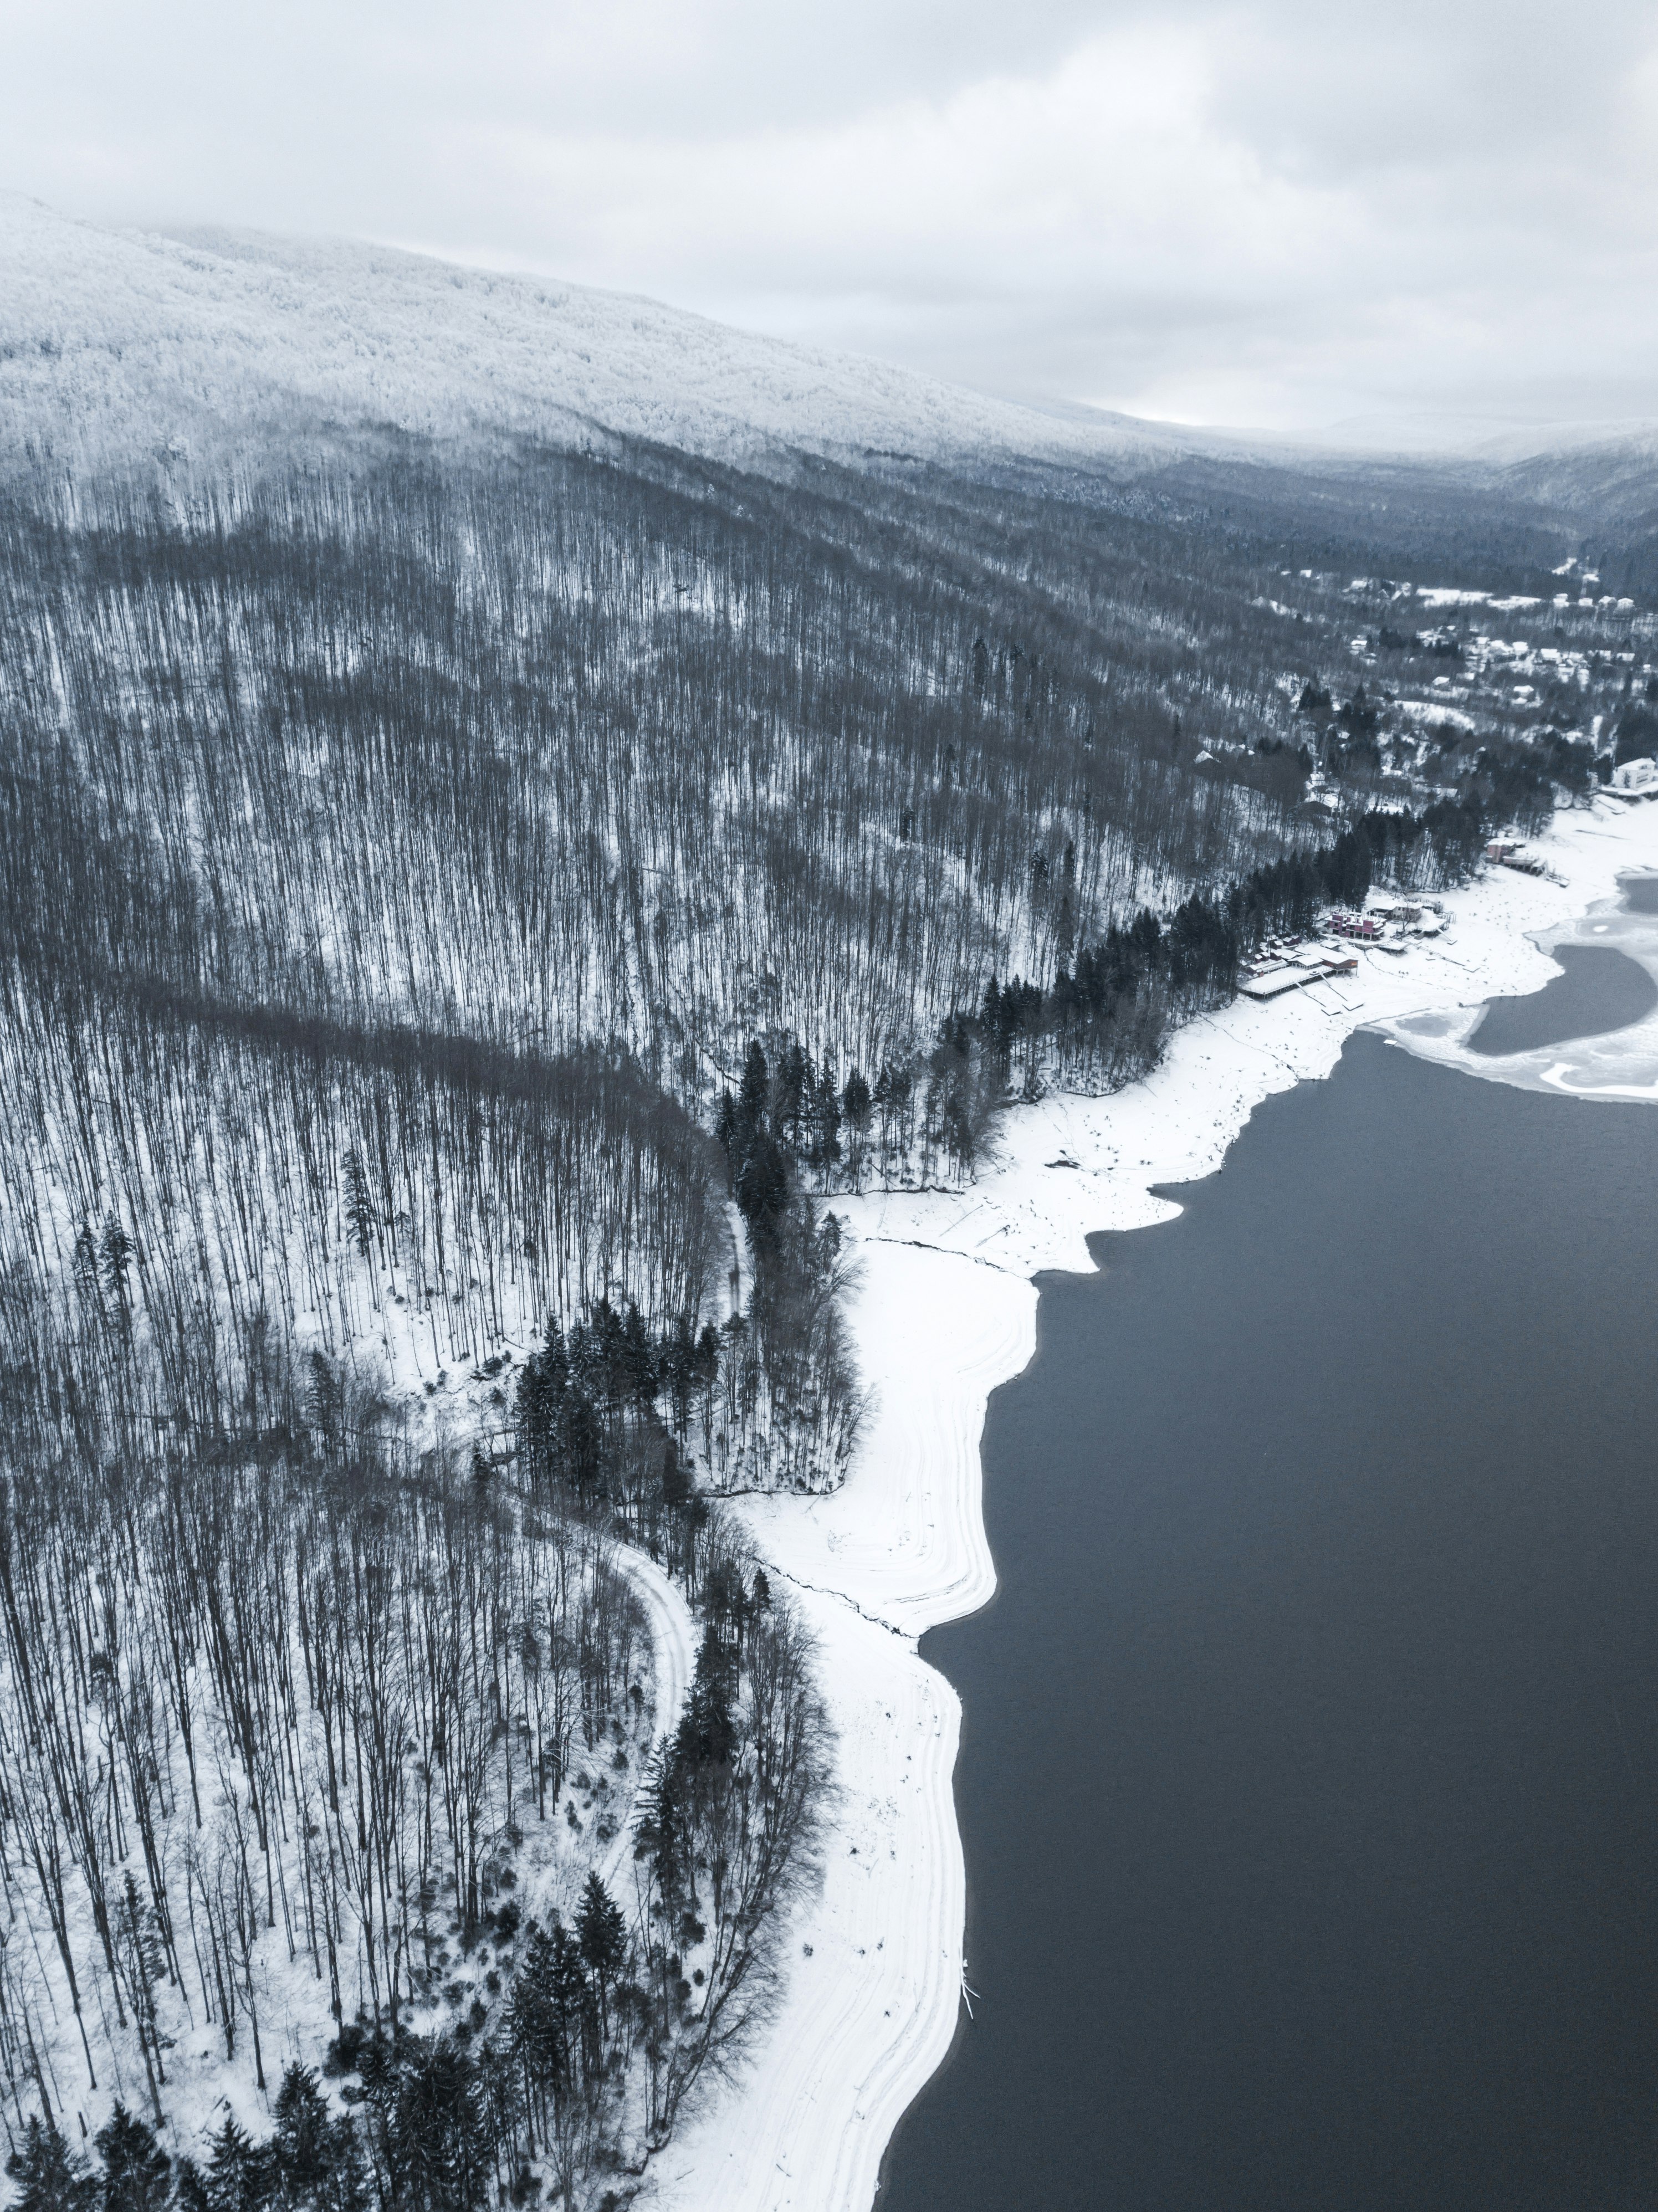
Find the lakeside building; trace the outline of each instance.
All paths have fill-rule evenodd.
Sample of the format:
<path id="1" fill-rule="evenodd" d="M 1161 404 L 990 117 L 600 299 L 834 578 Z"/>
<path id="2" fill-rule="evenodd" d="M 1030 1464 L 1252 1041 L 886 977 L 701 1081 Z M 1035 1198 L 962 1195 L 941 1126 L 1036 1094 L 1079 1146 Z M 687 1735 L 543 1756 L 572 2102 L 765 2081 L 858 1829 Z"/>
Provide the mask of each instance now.
<path id="1" fill-rule="evenodd" d="M 1263 1002 L 1336 975 L 1357 969 L 1357 957 L 1309 951 L 1295 955 L 1279 963 L 1261 969 L 1239 981 L 1239 994 Z"/>
<path id="2" fill-rule="evenodd" d="M 1530 876 L 1540 877 L 1546 873 L 1546 866 L 1542 858 L 1531 851 L 1518 841 L 1508 839 L 1493 839 L 1486 845 L 1485 856 L 1487 860 Z"/>
<path id="3" fill-rule="evenodd" d="M 1605 787 L 1607 795 L 1627 803 L 1658 799 L 1658 762 L 1650 757 L 1641 757 L 1625 763 L 1613 769 L 1609 783 Z"/>

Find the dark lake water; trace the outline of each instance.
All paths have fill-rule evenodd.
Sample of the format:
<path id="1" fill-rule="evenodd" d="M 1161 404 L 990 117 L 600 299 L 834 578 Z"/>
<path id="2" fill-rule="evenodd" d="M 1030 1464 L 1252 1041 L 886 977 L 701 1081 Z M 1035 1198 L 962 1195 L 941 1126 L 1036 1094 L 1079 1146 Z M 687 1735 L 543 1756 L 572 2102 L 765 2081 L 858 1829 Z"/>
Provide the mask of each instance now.
<path id="1" fill-rule="evenodd" d="M 1658 1005 L 1658 984 L 1641 964 L 1612 948 L 1564 945 L 1552 952 L 1564 971 L 1531 994 L 1494 1000 L 1468 1042 L 1468 1048 L 1483 1055 L 1504 1055 L 1612 1031 L 1643 1018 Z"/>
<path id="2" fill-rule="evenodd" d="M 1625 904 L 1632 911 L 1643 914 L 1658 914 L 1658 876 L 1625 878 L 1620 879 L 1619 887 Z"/>
<path id="3" fill-rule="evenodd" d="M 1258 1110 L 1218 1176 L 1185 1189 L 1178 1221 L 1098 1243 L 1102 1275 L 1044 1279 L 1034 1363 L 993 1398 L 985 1439 L 986 1515 L 1001 1583 L 989 1608 L 923 1641 L 965 1708 L 957 1796 L 969 1867 L 969 1977 L 983 2002 L 894 2141 L 880 2203 L 890 2212 L 1652 2212 L 1658 2177 L 1658 1113 L 1637 1105 L 1586 1104 L 1469 1079 L 1358 1036 L 1328 1083 L 1305 1085 Z"/>

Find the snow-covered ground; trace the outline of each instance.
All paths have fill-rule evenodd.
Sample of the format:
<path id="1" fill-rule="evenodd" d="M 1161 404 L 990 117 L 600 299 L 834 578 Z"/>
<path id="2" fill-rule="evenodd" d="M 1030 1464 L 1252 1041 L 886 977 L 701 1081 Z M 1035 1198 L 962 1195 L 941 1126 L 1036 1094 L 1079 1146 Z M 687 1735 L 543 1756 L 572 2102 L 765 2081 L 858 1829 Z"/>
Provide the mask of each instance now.
<path id="1" fill-rule="evenodd" d="M 961 1715 L 952 1689 L 917 1656 L 920 1632 L 984 1604 L 995 1583 L 980 1512 L 979 1439 L 989 1390 L 1020 1370 L 1033 1352 L 1038 1269 L 1088 1269 L 1087 1233 L 1150 1224 L 1175 1210 L 1151 1189 L 1214 1172 L 1254 1108 L 1272 1093 L 1330 1073 L 1349 1035 L 1365 1024 L 1487 1078 L 1658 1098 L 1658 1022 L 1621 1033 L 1619 1048 L 1559 1047 L 1509 1063 L 1467 1054 L 1462 1045 L 1487 997 L 1539 989 L 1557 969 L 1531 939 L 1617 945 L 1658 965 L 1658 920 L 1629 930 L 1613 907 L 1619 874 L 1658 872 L 1658 805 L 1620 811 L 1604 802 L 1566 816 L 1540 844 L 1555 881 L 1497 868 L 1445 901 L 1448 928 L 1401 957 L 1362 951 L 1357 971 L 1263 1005 L 1242 1000 L 1180 1031 L 1164 1064 L 1147 1080 L 1104 1101 L 1060 1096 L 1008 1113 L 999 1163 L 969 1192 L 874 1194 L 848 1206 L 865 1276 L 854 1314 L 865 1369 L 879 1397 L 860 1465 L 843 1491 L 828 1498 L 752 1500 L 744 1510 L 758 1545 L 794 1586 L 822 1644 L 822 1680 L 838 1734 L 837 1793 L 824 1848 L 823 1888 L 796 1916 L 786 2003 L 744 2075 L 659 2161 L 654 2185 L 665 2212 L 867 2212 L 892 2129 L 950 2047 L 963 1979 L 964 1877 L 950 1784 Z"/>

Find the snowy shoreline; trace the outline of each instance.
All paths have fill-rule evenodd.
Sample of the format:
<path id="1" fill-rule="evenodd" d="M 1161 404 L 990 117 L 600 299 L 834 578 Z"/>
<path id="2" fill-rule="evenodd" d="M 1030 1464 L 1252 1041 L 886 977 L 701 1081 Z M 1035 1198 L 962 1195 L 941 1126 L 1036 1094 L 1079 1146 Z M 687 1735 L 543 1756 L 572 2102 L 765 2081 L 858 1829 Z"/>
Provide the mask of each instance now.
<path id="1" fill-rule="evenodd" d="M 793 1589 L 820 1644 L 820 1678 L 838 1740 L 821 1888 L 795 1912 L 780 2011 L 743 2073 L 659 2161 L 655 2201 L 672 2212 L 868 2212 L 891 2133 L 952 2045 L 963 1977 L 965 1875 L 951 1785 L 962 1714 L 952 1688 L 918 1656 L 920 1633 L 984 1606 L 996 1585 L 981 1512 L 980 1440 L 989 1392 L 1024 1368 L 1034 1352 L 1039 1271 L 1092 1271 L 1087 1235 L 1152 1224 L 1178 1210 L 1151 1190 L 1212 1174 L 1258 1104 L 1298 1082 L 1328 1077 L 1349 1035 L 1375 1026 L 1435 1060 L 1491 1076 L 1500 1066 L 1461 1050 L 1477 1008 L 1490 996 L 1536 991 L 1558 969 L 1533 938 L 1594 942 L 1587 910 L 1616 896 L 1619 875 L 1658 872 L 1658 805 L 1619 810 L 1604 801 L 1563 817 L 1538 844 L 1550 878 L 1497 868 L 1444 900 L 1448 930 L 1400 957 L 1364 951 L 1357 969 L 1263 1006 L 1243 999 L 1181 1030 L 1153 1075 L 1104 1100 L 1059 1094 L 1006 1113 L 996 1163 L 966 1192 L 882 1192 L 845 1202 L 864 1275 L 852 1317 L 875 1406 L 859 1466 L 843 1490 L 829 1498 L 750 1499 L 740 1508 L 760 1550 Z M 1427 1016 L 1420 1034 L 1394 1025 Z"/>

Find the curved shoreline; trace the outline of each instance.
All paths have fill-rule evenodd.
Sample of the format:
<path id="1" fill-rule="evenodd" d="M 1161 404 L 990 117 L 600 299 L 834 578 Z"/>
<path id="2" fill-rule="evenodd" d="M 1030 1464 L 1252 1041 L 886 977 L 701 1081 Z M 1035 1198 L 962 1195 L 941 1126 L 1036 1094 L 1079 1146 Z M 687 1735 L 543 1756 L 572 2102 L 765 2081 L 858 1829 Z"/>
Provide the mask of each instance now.
<path id="1" fill-rule="evenodd" d="M 742 2075 L 661 2160 L 657 2201 L 677 2212 L 868 2212 L 891 2132 L 950 2050 L 961 2011 L 966 1878 L 951 1784 L 962 1716 L 953 1692 L 915 1648 L 925 1629 L 978 1610 L 996 1586 L 981 1516 L 979 1444 L 989 1391 L 1022 1370 L 1034 1351 L 1037 1273 L 1091 1270 L 1088 1234 L 1150 1224 L 1176 1210 L 1154 1189 L 1213 1173 L 1256 1105 L 1275 1092 L 1328 1074 L 1353 1030 L 1376 1025 L 1405 1045 L 1401 1018 L 1467 1012 L 1490 996 L 1537 988 L 1558 969 L 1529 939 L 1570 924 L 1626 873 L 1658 866 L 1658 806 L 1611 812 L 1601 807 L 1563 816 L 1542 843 L 1558 881 L 1498 869 L 1444 900 L 1452 929 L 1397 960 L 1365 953 L 1357 972 L 1262 1006 L 1243 1000 L 1185 1026 L 1153 1075 L 1105 1100 L 1060 1094 L 1007 1113 L 998 1163 L 966 1192 L 884 1192 L 844 1202 L 865 1276 L 852 1318 L 877 1405 L 858 1470 L 832 1498 L 748 1499 L 742 1509 L 758 1547 L 793 1586 L 819 1642 L 821 1684 L 838 1734 L 835 1796 L 826 1818 L 822 1890 L 798 1910 L 787 1939 L 793 1964 L 778 2017 Z"/>

